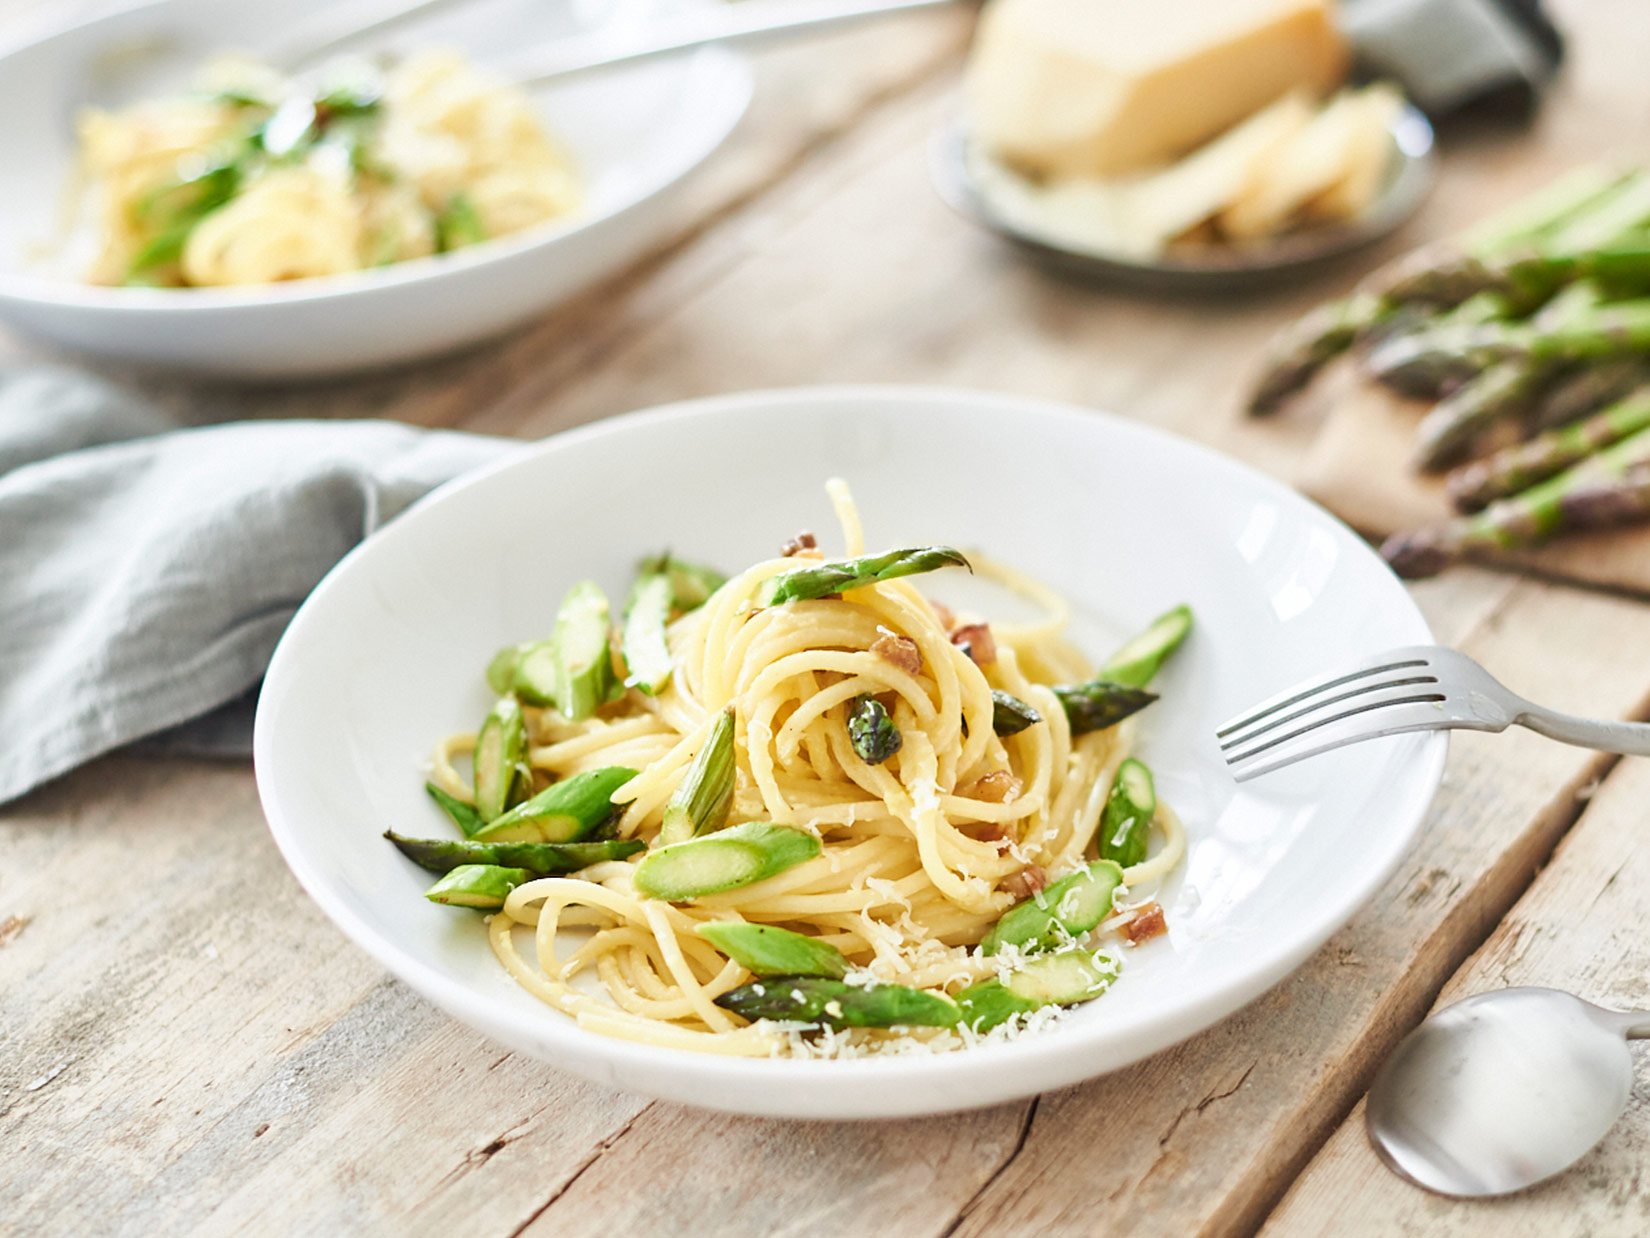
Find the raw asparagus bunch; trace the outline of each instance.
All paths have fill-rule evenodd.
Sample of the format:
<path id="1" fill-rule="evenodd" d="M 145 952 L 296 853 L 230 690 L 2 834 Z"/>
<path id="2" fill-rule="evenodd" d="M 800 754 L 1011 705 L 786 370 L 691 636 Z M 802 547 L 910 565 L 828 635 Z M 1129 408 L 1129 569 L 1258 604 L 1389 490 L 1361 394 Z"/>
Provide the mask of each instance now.
<path id="1" fill-rule="evenodd" d="M 1539 242 L 1624 192 L 1628 178 L 1600 167 L 1583 167 L 1451 244 L 1420 251 L 1376 272 L 1346 299 L 1324 304 L 1300 320 L 1277 341 L 1250 396 L 1249 411 L 1257 416 L 1275 412 L 1294 394 L 1304 389 L 1324 367 L 1359 343 L 1403 322 L 1408 312 L 1419 307 L 1427 317 L 1463 304 L 1484 286 L 1477 274 L 1462 279 L 1460 272 L 1472 262 L 1485 263 L 1504 253 Z"/>

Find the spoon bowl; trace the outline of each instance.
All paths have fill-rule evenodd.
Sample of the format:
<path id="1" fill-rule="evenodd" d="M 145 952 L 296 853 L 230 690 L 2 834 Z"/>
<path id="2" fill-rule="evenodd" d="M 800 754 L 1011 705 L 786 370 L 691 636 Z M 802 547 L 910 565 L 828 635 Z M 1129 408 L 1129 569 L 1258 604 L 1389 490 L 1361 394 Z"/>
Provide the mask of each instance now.
<path id="1" fill-rule="evenodd" d="M 1365 1121 L 1372 1143 L 1384 1162 L 1402 1177 L 1440 1194 L 1464 1197 L 1500 1195 L 1526 1188 L 1564 1171 L 1591 1150 L 1615 1124 L 1626 1106 L 1634 1080 L 1633 1058 L 1625 1040 L 1650 1034 L 1650 1014 L 1612 1012 L 1553 988 L 1518 987 L 1472 996 L 1430 1017 L 1405 1038 L 1377 1075 L 1369 1094 Z"/>

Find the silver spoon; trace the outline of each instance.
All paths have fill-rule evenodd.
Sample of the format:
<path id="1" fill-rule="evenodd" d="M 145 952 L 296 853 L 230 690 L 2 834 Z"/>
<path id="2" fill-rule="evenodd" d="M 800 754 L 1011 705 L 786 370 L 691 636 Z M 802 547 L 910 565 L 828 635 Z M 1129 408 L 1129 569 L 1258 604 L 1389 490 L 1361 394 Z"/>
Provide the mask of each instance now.
<path id="1" fill-rule="evenodd" d="M 1406 1036 L 1378 1074 L 1367 1097 L 1366 1124 L 1373 1147 L 1390 1168 L 1415 1184 L 1447 1196 L 1497 1196 L 1534 1185 L 1570 1167 L 1601 1140 L 1625 1110 L 1634 1079 L 1634 1062 L 1625 1040 L 1650 1037 L 1650 1012 L 1612 1012 L 1554 988 L 1514 987 L 1468 998 L 1433 1015 Z"/>

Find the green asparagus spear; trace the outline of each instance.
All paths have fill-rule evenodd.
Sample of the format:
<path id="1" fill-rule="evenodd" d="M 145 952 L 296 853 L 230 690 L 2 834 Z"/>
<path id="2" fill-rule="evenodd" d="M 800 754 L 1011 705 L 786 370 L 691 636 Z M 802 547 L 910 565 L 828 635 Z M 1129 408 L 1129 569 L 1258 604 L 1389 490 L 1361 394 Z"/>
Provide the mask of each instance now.
<path id="1" fill-rule="evenodd" d="M 1630 396 L 1650 380 L 1650 367 L 1642 357 L 1623 357 L 1589 363 L 1557 376 L 1529 413 L 1527 429 L 1534 435 L 1568 424 Z"/>
<path id="2" fill-rule="evenodd" d="M 1111 860 L 1097 860 L 1049 885 L 1041 892 L 1009 909 L 983 939 L 980 947 L 983 954 L 992 956 L 1007 944 L 1028 951 L 1047 950 L 1096 927 L 1112 912 L 1113 895 L 1122 883 L 1122 869 Z"/>
<path id="3" fill-rule="evenodd" d="M 1521 549 L 1538 544 L 1561 532 L 1625 524 L 1650 517 L 1650 430 L 1641 430 L 1563 473 L 1510 498 L 1499 500 L 1475 515 L 1460 517 L 1432 528 L 1393 535 L 1380 551 L 1398 574 L 1410 578 L 1434 575 L 1453 562 L 1481 553 Z"/>
<path id="4" fill-rule="evenodd" d="M 1526 357 L 1538 360 L 1572 360 L 1650 351 L 1650 298 L 1603 305 L 1588 312 L 1543 326 L 1515 323 L 1429 330 L 1387 341 L 1371 352 L 1368 362 L 1370 372 L 1379 376 L 1438 367 L 1458 367 L 1464 363 L 1477 368 L 1506 357 Z"/>
<path id="5" fill-rule="evenodd" d="M 1052 689 L 1064 708 L 1072 736 L 1110 728 L 1158 699 L 1158 695 L 1142 688 L 1097 679 L 1074 685 L 1055 685 Z"/>
<path id="6" fill-rule="evenodd" d="M 847 960 L 835 947 L 811 937 L 775 926 L 736 921 L 716 921 L 698 926 L 696 931 L 723 952 L 757 976 L 785 975 L 822 977 L 840 980 L 847 973 Z"/>
<path id="7" fill-rule="evenodd" d="M 675 596 L 669 572 L 661 571 L 642 575 L 635 582 L 626 605 L 621 641 L 621 646 L 628 673 L 626 684 L 637 688 L 649 695 L 657 695 L 671 674 L 673 663 L 666 636 L 666 627 Z"/>
<path id="8" fill-rule="evenodd" d="M 646 897 L 670 901 L 690 900 L 759 882 L 818 855 L 822 844 L 813 833 L 764 822 L 748 822 L 651 851 L 638 865 L 634 880 L 636 890 Z"/>
<path id="9" fill-rule="evenodd" d="M 941 994 L 890 984 L 851 985 L 843 981 L 821 977 L 795 975 L 759 979 L 715 998 L 717 1005 L 751 1020 L 769 1019 L 842 1029 L 852 1027 L 953 1026 L 961 1015 L 955 1002 Z"/>
<path id="10" fill-rule="evenodd" d="M 667 845 L 720 829 L 725 822 L 731 806 L 736 780 L 735 751 L 735 712 L 730 705 L 715 721 L 706 739 L 664 808 L 660 842 Z"/>
<path id="11" fill-rule="evenodd" d="M 452 869 L 425 892 L 425 897 L 433 902 L 454 906 L 487 910 L 496 910 L 502 907 L 510 892 L 518 886 L 534 879 L 534 875 L 525 869 L 481 864 L 466 864 Z"/>
<path id="12" fill-rule="evenodd" d="M 432 782 L 426 782 L 426 792 L 445 812 L 467 838 L 472 836 L 486 825 L 486 821 L 472 805 L 451 795 Z"/>
<path id="13" fill-rule="evenodd" d="M 1155 675 L 1165 660 L 1180 646 L 1192 629 L 1194 616 L 1188 606 L 1180 605 L 1158 617 L 1142 632 L 1128 641 L 1109 658 L 1096 678 L 1109 683 L 1143 688 Z"/>
<path id="14" fill-rule="evenodd" d="M 636 771 L 623 767 L 603 767 L 576 775 L 553 785 L 490 822 L 472 836 L 479 841 L 495 842 L 566 843 L 589 838 L 616 816 L 623 806 L 613 804 L 611 797 L 615 791 L 636 776 Z"/>
<path id="15" fill-rule="evenodd" d="M 1492 502 L 1518 493 L 1581 462 L 1597 452 L 1650 427 L 1650 386 L 1644 386 L 1624 400 L 1583 421 L 1552 430 L 1456 470 L 1448 479 L 1449 492 L 1458 510 L 1467 513 L 1479 511 Z"/>
<path id="16" fill-rule="evenodd" d="M 1424 472 L 1438 472 L 1457 462 L 1489 428 L 1521 415 L 1533 404 L 1547 381 L 1548 369 L 1525 358 L 1513 358 L 1493 364 L 1438 403 L 1422 420 L 1418 428 L 1417 466 Z"/>
<path id="17" fill-rule="evenodd" d="M 1005 978 L 992 978 L 964 988 L 954 999 L 962 1012 L 962 1024 L 981 1034 L 1019 1015 L 1051 1005 L 1067 1006 L 1089 1001 L 1101 995 L 1119 973 L 1115 960 L 1076 947 L 1032 959 Z"/>
<path id="18" fill-rule="evenodd" d="M 519 702 L 511 695 L 499 699 L 482 724 L 473 754 L 475 808 L 484 820 L 491 821 L 504 811 L 525 751 L 526 739 L 525 721 Z"/>
<path id="19" fill-rule="evenodd" d="M 487 865 L 523 869 L 536 876 L 550 876 L 576 872 L 598 862 L 623 859 L 646 848 L 642 841 L 614 839 L 596 842 L 558 843 L 487 842 L 415 839 L 387 830 L 384 835 L 411 860 L 430 871 L 445 872 L 464 865 Z"/>
<path id="20" fill-rule="evenodd" d="M 1143 861 L 1147 854 L 1151 822 L 1156 811 L 1156 799 L 1154 781 L 1148 768 L 1135 758 L 1127 758 L 1119 766 L 1103 812 L 1098 835 L 1099 857 L 1116 862 L 1124 870 Z"/>
<path id="21" fill-rule="evenodd" d="M 971 567 L 966 559 L 958 550 L 941 546 L 900 549 L 853 559 L 812 564 L 767 578 L 758 588 L 755 601 L 761 606 L 775 606 L 791 601 L 824 597 L 875 583 L 950 566 Z"/>
<path id="22" fill-rule="evenodd" d="M 1275 346 L 1251 397 L 1249 411 L 1257 416 L 1274 412 L 1294 393 L 1304 388 L 1323 367 L 1376 329 L 1403 313 L 1406 303 L 1387 295 L 1387 288 L 1417 268 L 1439 260 L 1439 250 L 1408 257 L 1376 274 L 1349 297 L 1319 306 L 1286 331 Z M 1462 237 L 1458 249 L 1480 257 L 1554 231 L 1577 220 L 1619 191 L 1625 180 L 1619 173 L 1596 167 L 1583 167 L 1472 229 Z M 1455 304 L 1446 298 L 1437 304 Z"/>
<path id="23" fill-rule="evenodd" d="M 879 764 L 897 754 L 903 745 L 903 736 L 883 705 L 871 694 L 860 694 L 850 702 L 847 718 L 847 728 L 851 744 L 856 754 L 868 764 Z"/>
<path id="24" fill-rule="evenodd" d="M 1004 737 L 1016 734 L 1043 721 L 1042 715 L 1028 703 L 1001 690 L 992 690 L 993 710 L 993 729 L 998 736 Z"/>

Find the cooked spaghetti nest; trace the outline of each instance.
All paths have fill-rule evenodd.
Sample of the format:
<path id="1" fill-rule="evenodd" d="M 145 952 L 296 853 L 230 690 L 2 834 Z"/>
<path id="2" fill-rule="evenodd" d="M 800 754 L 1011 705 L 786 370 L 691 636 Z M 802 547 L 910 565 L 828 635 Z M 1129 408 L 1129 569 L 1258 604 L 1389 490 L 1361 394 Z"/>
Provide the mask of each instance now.
<path id="1" fill-rule="evenodd" d="M 758 608 L 752 596 L 765 580 L 806 560 L 776 556 L 748 567 L 667 629 L 675 673 L 656 697 L 632 691 L 584 722 L 568 722 L 552 709 L 527 709 L 528 761 L 540 783 L 614 765 L 642 771 L 612 794 L 619 836 L 657 844 L 663 810 L 721 712 L 733 708 L 737 780 L 728 822 L 770 821 L 817 833 L 823 844 L 819 855 L 764 881 L 678 904 L 641 896 L 632 880 L 644 854 L 518 885 L 488 922 L 489 941 L 503 967 L 528 991 L 590 1029 L 630 1040 L 733 1055 L 832 1055 L 945 1050 L 980 1039 L 963 1028 L 822 1031 L 740 1018 L 714 1002 L 753 976 L 694 931 L 708 920 L 740 920 L 802 932 L 838 948 L 852 964 L 849 983 L 883 982 L 944 993 L 997 974 L 1018 960 L 1013 949 L 988 958 L 973 947 L 1023 894 L 1006 887 L 1032 866 L 1054 879 L 1084 864 L 1116 772 L 1134 744 L 1134 720 L 1074 738 L 1050 683 L 1086 680 L 1092 668 L 1063 636 L 1070 610 L 1059 594 L 1007 566 L 970 554 L 973 569 L 1041 606 L 1043 617 L 1029 624 L 994 623 L 995 660 L 982 667 L 952 639 L 950 616 L 905 579 L 881 582 L 831 597 Z M 1152 821 L 1154 852 L 1124 872 L 1124 886 L 1095 939 L 1116 941 L 1139 905 L 1125 896 L 1174 869 L 1185 853 L 1184 831 L 1172 810 L 1159 801 Z M 904 740 L 897 754 L 879 765 L 861 760 L 850 741 L 844 711 L 862 693 L 883 699 Z M 460 733 L 437 745 L 433 781 L 456 798 L 469 799 L 472 787 L 453 764 L 474 747 L 475 735 Z M 993 733 L 993 688 L 1032 704 L 1045 722 L 1004 738 Z M 872 650 L 889 635 L 914 641 L 921 662 L 914 674 Z M 856 517 L 845 488 L 833 483 L 849 556 L 863 551 Z M 575 949 L 559 951 L 556 936 L 569 928 L 587 933 Z"/>
<path id="2" fill-rule="evenodd" d="M 87 279 L 91 283 L 193 286 L 264 284 L 364 269 L 457 248 L 566 215 L 580 206 L 582 186 L 569 158 L 546 130 L 525 91 L 489 77 L 453 52 L 428 52 L 411 57 L 383 77 L 362 66 L 335 66 L 332 86 L 315 90 L 246 60 L 226 56 L 208 65 L 195 92 L 114 110 L 86 109 L 78 119 L 81 174 L 98 231 Z"/>

